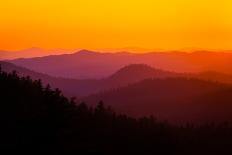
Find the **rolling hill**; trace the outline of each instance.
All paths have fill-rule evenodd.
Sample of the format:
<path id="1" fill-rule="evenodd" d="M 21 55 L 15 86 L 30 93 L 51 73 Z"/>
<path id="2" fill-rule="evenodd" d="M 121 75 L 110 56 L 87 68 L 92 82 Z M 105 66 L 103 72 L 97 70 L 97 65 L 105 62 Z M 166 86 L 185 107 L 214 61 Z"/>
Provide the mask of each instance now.
<path id="1" fill-rule="evenodd" d="M 232 78 L 230 75 L 213 72 L 204 72 L 197 74 L 184 74 L 172 72 L 164 71 L 165 70 L 156 69 L 144 64 L 134 64 L 128 65 L 120 69 L 116 72 L 108 77 L 97 80 L 98 79 L 88 79 L 84 80 L 65 78 L 55 77 L 40 73 L 33 71 L 23 67 L 20 67 L 10 63 L 1 61 L 0 64 L 3 70 L 11 73 L 14 69 L 21 76 L 30 76 L 33 80 L 41 79 L 44 84 L 50 84 L 53 88 L 57 88 L 61 89 L 64 94 L 68 96 L 74 96 L 78 97 L 85 96 L 108 90 L 126 86 L 143 80 L 152 78 L 157 79 L 162 79 L 170 77 L 185 77 L 202 79 L 206 80 L 217 81 L 227 83 L 232 83 Z"/>
<path id="2" fill-rule="evenodd" d="M 231 86 L 212 81 L 219 81 L 232 84 L 231 83 L 231 76 L 214 72 L 205 72 L 197 74 L 184 74 L 165 71 L 159 69 L 155 69 L 147 65 L 141 64 L 133 64 L 125 66 L 110 76 L 99 80 L 82 80 L 54 77 L 44 74 L 38 73 L 22 67 L 6 62 L 0 62 L 3 71 L 11 72 L 11 71 L 16 70 L 20 76 L 29 76 L 33 79 L 41 79 L 44 85 L 48 83 L 54 88 L 59 88 L 67 97 L 76 96 L 79 101 L 85 101 L 91 105 L 98 103 L 98 101 L 103 100 L 108 105 L 110 105 L 119 112 L 126 113 L 135 117 L 153 114 L 155 114 L 157 118 L 174 122 L 179 121 L 193 121 L 200 122 L 199 120 L 203 121 L 212 120 L 211 118 L 223 120 L 230 116 L 232 95 L 231 90 L 226 90 Z M 227 113 L 222 113 L 219 111 L 224 111 Z"/>
<path id="3" fill-rule="evenodd" d="M 215 52 L 201 51 L 189 53 L 183 52 L 158 52 L 139 54 L 125 52 L 113 53 L 105 53 L 95 52 L 86 50 L 82 50 L 72 54 L 65 54 L 61 55 L 40 57 L 34 58 L 23 59 L 19 59 L 8 61 L 14 64 L 28 68 L 35 71 L 47 74 L 52 76 L 61 77 L 83 79 L 98 79 L 105 78 L 111 75 L 123 67 L 130 64 L 146 64 L 153 67 L 173 72 L 186 73 L 192 73 L 208 71 L 218 72 L 228 74 L 232 74 L 232 52 Z"/>
<path id="4" fill-rule="evenodd" d="M 54 77 L 44 74 L 33 71 L 23 67 L 20 67 L 10 63 L 2 61 L 0 61 L 1 69 L 4 71 L 10 73 L 8 72 L 16 71 L 17 74 L 21 77 L 26 77 L 28 76 L 34 80 L 38 80 L 38 79 L 42 80 L 42 82 L 44 86 L 48 84 L 53 88 L 58 88 L 65 94 L 63 95 L 72 96 L 78 95 L 72 91 L 75 87 L 76 86 L 72 87 L 76 80 L 62 78 L 58 78 Z"/>
<path id="5" fill-rule="evenodd" d="M 86 97 L 81 100 L 91 105 L 95 105 L 99 101 L 104 101 L 104 103 L 113 107 L 117 112 L 126 113 L 134 117 L 139 117 L 144 116 L 155 115 L 158 119 L 165 120 L 176 123 L 191 122 L 205 122 L 212 120 L 217 121 L 221 121 L 230 120 L 232 117 L 232 91 L 232 87 L 224 84 L 196 79 L 186 78 L 168 78 L 166 79 L 148 79 L 128 86 L 113 90 L 100 93 Z"/>
<path id="6" fill-rule="evenodd" d="M 134 64 L 126 66 L 122 68 L 115 73 L 110 76 L 110 77 L 98 80 L 92 79 L 81 80 L 75 79 L 62 78 L 54 77 L 44 74 L 32 71 L 26 68 L 20 67 L 10 63 L 1 61 L 0 64 L 2 68 L 2 70 L 8 72 L 12 72 L 14 69 L 21 76 L 29 76 L 33 79 L 35 80 L 37 79 L 41 79 L 44 84 L 49 84 L 54 88 L 58 88 L 62 90 L 65 95 L 70 96 L 84 96 L 96 93 L 110 89 L 126 86 L 129 84 L 135 83 L 145 79 L 153 77 L 154 78 L 160 78 L 177 76 L 179 74 L 175 73 L 168 72 L 161 70 L 152 68 L 146 65 L 140 64 Z"/>

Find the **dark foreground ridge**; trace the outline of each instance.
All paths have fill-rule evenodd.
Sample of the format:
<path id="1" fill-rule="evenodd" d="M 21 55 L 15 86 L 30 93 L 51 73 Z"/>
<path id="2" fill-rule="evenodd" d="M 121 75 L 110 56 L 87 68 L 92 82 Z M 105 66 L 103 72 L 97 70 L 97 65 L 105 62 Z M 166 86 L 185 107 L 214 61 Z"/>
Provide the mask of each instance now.
<path id="1" fill-rule="evenodd" d="M 159 153 L 180 154 L 231 154 L 232 134 L 232 125 L 227 123 L 221 124 L 208 124 L 201 126 L 188 125 L 178 126 L 172 126 L 167 123 L 157 121 L 154 117 L 135 119 L 122 115 L 117 115 L 109 108 L 105 107 L 101 101 L 94 109 L 83 103 L 77 105 L 73 100 L 69 100 L 63 96 L 59 90 L 51 90 L 49 86 L 44 88 L 39 80 L 35 82 L 28 77 L 18 77 L 15 72 L 10 74 L 0 71 L 0 119 L 1 123 L 0 134 L 0 143 L 1 151 L 7 151 L 9 154 L 16 150 L 18 154 L 105 154 L 110 155 L 127 154 L 142 154 L 146 155 Z"/>

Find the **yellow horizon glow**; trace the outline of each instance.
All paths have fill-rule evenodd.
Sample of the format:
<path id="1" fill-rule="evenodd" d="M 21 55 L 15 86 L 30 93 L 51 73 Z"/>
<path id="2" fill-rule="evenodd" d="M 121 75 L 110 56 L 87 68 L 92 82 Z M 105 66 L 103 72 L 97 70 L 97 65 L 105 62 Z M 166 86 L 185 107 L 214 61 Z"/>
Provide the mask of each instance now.
<path id="1" fill-rule="evenodd" d="M 101 48 L 115 48 L 130 47 L 155 48 L 165 49 L 169 50 L 190 47 L 209 49 L 232 49 L 232 0 L 226 0 L 214 1 L 210 0 L 4 0 L 0 2 L 0 49 L 5 50 L 15 50 L 24 49 L 29 47 L 52 48 L 65 48 L 69 49 L 80 48 L 92 49 Z"/>

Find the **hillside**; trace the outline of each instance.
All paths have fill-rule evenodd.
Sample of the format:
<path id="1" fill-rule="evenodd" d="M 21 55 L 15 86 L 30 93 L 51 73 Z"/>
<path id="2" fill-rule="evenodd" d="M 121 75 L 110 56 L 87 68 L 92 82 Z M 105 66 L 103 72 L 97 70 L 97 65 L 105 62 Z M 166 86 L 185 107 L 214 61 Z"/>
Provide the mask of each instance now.
<path id="1" fill-rule="evenodd" d="M 164 70 L 156 69 L 144 64 L 134 64 L 128 65 L 120 69 L 109 77 L 97 80 L 95 79 L 89 79 L 83 80 L 64 78 L 53 77 L 48 75 L 36 72 L 23 67 L 20 67 L 10 63 L 6 62 L 0 61 L 0 64 L 3 70 L 7 72 L 11 72 L 15 70 L 21 76 L 29 76 L 35 80 L 41 79 L 43 84 L 43 85 L 50 84 L 52 88 L 57 88 L 61 89 L 64 94 L 69 97 L 75 96 L 79 98 L 79 97 L 86 96 L 108 90 L 126 86 L 143 80 L 152 78 L 157 79 L 164 79 L 168 77 L 183 77 L 196 78 L 205 80 L 218 81 L 224 83 L 232 84 L 232 76 L 225 74 L 218 73 L 214 72 L 204 72 L 197 74 L 183 74 L 165 71 Z"/>
<path id="2" fill-rule="evenodd" d="M 36 72 L 23 67 L 17 66 L 13 64 L 6 62 L 0 61 L 0 63 L 2 70 L 9 73 L 14 71 L 18 72 L 17 73 L 20 77 L 24 77 L 28 76 L 34 80 L 38 80 L 39 79 L 41 80 L 43 85 L 46 86 L 48 83 L 51 87 L 52 88 L 58 88 L 64 92 L 62 93 L 68 97 L 72 97 L 74 96 L 78 97 L 80 96 L 87 95 L 91 94 L 92 91 L 96 92 L 100 89 L 102 89 L 98 87 L 102 86 L 98 82 L 98 80 L 84 80 L 72 79 L 64 78 L 54 77 L 41 73 Z"/>
<path id="3" fill-rule="evenodd" d="M 197 78 L 207 80 L 216 81 L 229 84 L 232 84 L 232 74 L 228 74 L 216 72 L 210 71 L 205 71 L 207 72 L 196 73 L 198 74 L 193 74 L 190 76 Z"/>
<path id="4" fill-rule="evenodd" d="M 104 101 L 108 105 L 112 106 L 117 112 L 126 113 L 131 116 L 136 117 L 154 115 L 158 118 L 162 120 L 167 120 L 174 123 L 179 122 L 205 122 L 213 120 L 216 121 L 221 121 L 230 120 L 232 117 L 231 91 L 228 92 L 225 97 L 221 97 L 217 95 L 215 97 L 214 93 L 218 92 L 218 95 L 222 91 L 227 91 L 227 89 L 232 87 L 223 84 L 200 80 L 195 79 L 177 78 L 169 78 L 165 79 L 150 79 L 146 80 L 124 87 L 117 89 L 96 94 L 82 99 L 82 101 L 85 101 L 91 105 L 95 105 L 99 101 Z M 211 102 L 210 98 L 211 99 L 215 99 L 214 107 L 210 106 Z M 222 114 L 219 109 L 227 112 Z M 220 120 L 216 118 L 224 118 Z M 215 98 L 217 96 L 219 97 L 216 100 Z M 210 101 L 204 102 L 206 100 Z"/>
<path id="5" fill-rule="evenodd" d="M 172 76 L 176 76 L 176 74 L 174 73 L 164 71 L 152 68 L 146 65 L 140 64 L 135 64 L 127 66 L 122 68 L 117 72 L 110 76 L 110 77 L 98 80 L 90 80 L 92 79 L 83 80 L 63 78 L 58 78 L 46 75 L 47 74 L 38 73 L 22 67 L 17 66 L 13 64 L 6 62 L 0 62 L 1 68 L 2 66 L 3 71 L 10 72 L 11 72 L 15 70 L 21 76 L 30 76 L 32 79 L 36 80 L 41 79 L 44 85 L 49 84 L 53 87 L 51 88 L 57 88 L 61 89 L 64 94 L 68 96 L 84 96 L 92 94 L 110 89 L 116 88 L 128 85 L 128 84 L 137 82 L 144 79 L 153 77 L 154 78 L 162 78 Z"/>

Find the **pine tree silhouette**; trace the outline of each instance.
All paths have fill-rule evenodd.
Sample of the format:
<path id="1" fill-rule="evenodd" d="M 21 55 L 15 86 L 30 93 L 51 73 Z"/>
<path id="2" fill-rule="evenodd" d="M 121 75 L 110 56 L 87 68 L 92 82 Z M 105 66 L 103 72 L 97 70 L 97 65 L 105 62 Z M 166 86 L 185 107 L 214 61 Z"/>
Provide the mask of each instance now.
<path id="1" fill-rule="evenodd" d="M 40 80 L 34 81 L 27 77 L 18 77 L 16 72 L 8 74 L 2 71 L 0 66 L 0 121 L 1 125 L 0 130 L 0 154 L 6 154 L 2 152 L 6 150 L 8 154 L 12 154 L 17 149 L 17 153 L 26 154 L 116 154 L 166 154 L 231 154 L 232 134 L 232 127 L 230 123 L 220 124 L 208 124 L 201 126 L 188 125 L 174 126 L 164 122 L 160 122 L 152 116 L 136 119 L 123 115 L 116 115 L 110 107 L 105 107 L 103 100 L 95 107 L 90 107 L 83 103 L 77 104 L 74 99 L 70 100 L 64 97 L 58 89 L 52 90 L 49 85 L 44 88 Z"/>

